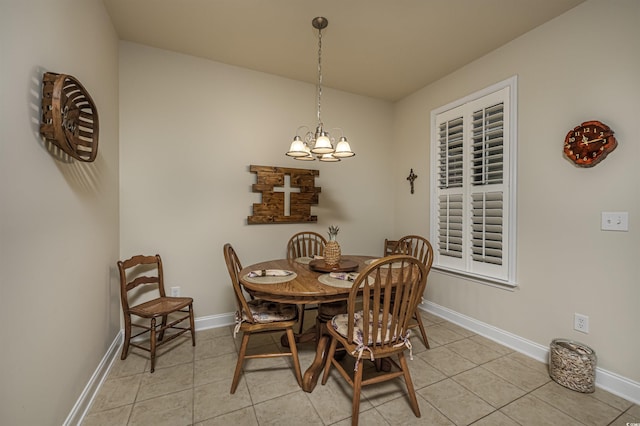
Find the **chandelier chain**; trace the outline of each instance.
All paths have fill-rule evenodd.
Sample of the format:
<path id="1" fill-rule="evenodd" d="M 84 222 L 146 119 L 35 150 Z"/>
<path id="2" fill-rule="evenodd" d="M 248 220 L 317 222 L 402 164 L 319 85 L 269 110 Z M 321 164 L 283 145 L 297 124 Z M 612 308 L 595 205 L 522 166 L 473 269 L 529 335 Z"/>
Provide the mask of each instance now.
<path id="1" fill-rule="evenodd" d="M 317 98 L 317 120 L 319 125 L 322 126 L 323 124 L 321 118 L 321 108 L 322 86 L 322 31 L 320 28 L 318 31 L 319 36 L 318 37 L 318 75 Z"/>

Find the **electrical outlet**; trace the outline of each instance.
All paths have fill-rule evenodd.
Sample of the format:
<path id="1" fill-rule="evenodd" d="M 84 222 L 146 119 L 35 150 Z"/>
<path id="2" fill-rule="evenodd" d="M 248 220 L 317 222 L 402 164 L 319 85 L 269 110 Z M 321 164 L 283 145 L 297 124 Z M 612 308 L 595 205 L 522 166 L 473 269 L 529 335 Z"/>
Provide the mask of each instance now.
<path id="1" fill-rule="evenodd" d="M 179 297 L 180 295 L 180 287 L 171 287 L 170 289 L 170 293 L 171 297 Z"/>
<path id="2" fill-rule="evenodd" d="M 582 332 L 586 334 L 589 332 L 589 317 L 581 314 L 575 313 L 574 316 L 574 329 L 577 331 Z"/>

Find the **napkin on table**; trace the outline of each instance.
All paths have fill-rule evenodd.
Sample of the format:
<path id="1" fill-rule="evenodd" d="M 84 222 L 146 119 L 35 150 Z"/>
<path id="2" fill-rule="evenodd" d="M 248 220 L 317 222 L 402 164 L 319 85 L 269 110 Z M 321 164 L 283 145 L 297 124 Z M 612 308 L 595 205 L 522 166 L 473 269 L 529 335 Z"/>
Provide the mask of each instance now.
<path id="1" fill-rule="evenodd" d="M 268 269 L 266 270 L 258 270 L 252 271 L 247 275 L 250 277 L 266 277 L 270 276 L 274 277 L 283 276 L 288 276 L 293 274 L 293 272 L 292 271 L 284 270 L 272 269 Z"/>
<path id="2" fill-rule="evenodd" d="M 353 272 L 349 273 L 341 272 L 332 272 L 328 275 L 332 278 L 341 280 L 354 281 L 358 274 Z"/>

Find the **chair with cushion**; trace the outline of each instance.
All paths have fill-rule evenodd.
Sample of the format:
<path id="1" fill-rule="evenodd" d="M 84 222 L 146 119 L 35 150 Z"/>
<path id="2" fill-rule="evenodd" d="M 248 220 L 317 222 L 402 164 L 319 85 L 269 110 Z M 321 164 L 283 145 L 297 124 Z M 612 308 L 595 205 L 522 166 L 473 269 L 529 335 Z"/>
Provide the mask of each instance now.
<path id="1" fill-rule="evenodd" d="M 409 336 L 409 326 L 426 285 L 426 271 L 424 265 L 416 258 L 406 255 L 392 255 L 375 261 L 362 270 L 355 279 L 348 298 L 347 313 L 334 316 L 326 327 L 331 340 L 321 384 L 325 385 L 333 366 L 353 389 L 352 410 L 352 424 L 357 426 L 361 391 L 361 387 L 395 379 L 400 376 L 404 377 L 411 407 L 416 417 L 420 417 L 420 411 L 404 352 L 411 347 Z M 379 372 L 371 377 L 363 378 L 364 359 L 379 362 L 384 358 L 388 360 L 392 368 L 385 372 Z M 336 350 L 339 344 L 356 360 L 353 372 L 348 371 L 336 356 Z"/>
<path id="2" fill-rule="evenodd" d="M 324 249 L 327 242 L 323 236 L 314 232 L 306 231 L 294 234 L 289 240 L 287 244 L 287 259 L 292 260 L 299 258 L 306 257 L 310 258 L 314 256 L 324 256 Z M 304 316 L 306 310 L 317 310 L 317 306 L 309 307 L 301 303 L 301 315 L 299 332 L 303 333 Z"/>
<path id="3" fill-rule="evenodd" d="M 150 352 L 151 364 L 150 372 L 154 373 L 157 347 L 170 341 L 188 331 L 191 333 L 192 345 L 195 346 L 195 333 L 193 309 L 193 299 L 189 297 L 166 297 L 163 273 L 163 266 L 160 255 L 153 256 L 137 255 L 126 260 L 117 262 L 120 278 L 121 300 L 125 325 L 124 329 L 125 333 L 121 359 L 126 359 L 130 345 L 141 349 Z M 149 345 L 145 346 L 134 339 L 149 332 Z M 150 292 L 158 291 L 158 297 L 133 305 L 140 299 L 148 299 Z M 148 324 L 141 322 L 132 322 L 132 316 L 148 320 Z M 143 329 L 139 333 L 132 335 L 132 327 Z M 182 324 L 188 320 L 188 324 Z"/>
<path id="4" fill-rule="evenodd" d="M 408 235 L 399 239 L 394 248 L 394 253 L 406 254 L 417 258 L 425 267 L 427 275 L 430 271 L 433 260 L 433 249 L 429 241 L 421 236 L 413 235 Z M 423 341 L 427 349 L 430 348 L 427 337 L 426 331 L 419 311 L 417 309 L 414 318 L 415 322 L 410 326 L 413 327 L 418 326 L 420 330 Z"/>
<path id="5" fill-rule="evenodd" d="M 294 304 L 286 304 L 257 299 L 247 300 L 241 284 L 239 274 L 242 269 L 241 263 L 233 247 L 227 243 L 223 248 L 225 260 L 233 287 L 237 304 L 235 336 L 238 331 L 243 332 L 242 340 L 230 393 L 235 393 L 238 384 L 245 359 L 278 357 L 287 356 L 292 357 L 297 381 L 302 387 L 302 377 L 293 330 L 293 326 L 298 322 L 298 307 Z M 290 352 L 262 353 L 247 355 L 247 349 L 250 337 L 255 334 L 276 331 L 285 331 L 288 339 Z"/>

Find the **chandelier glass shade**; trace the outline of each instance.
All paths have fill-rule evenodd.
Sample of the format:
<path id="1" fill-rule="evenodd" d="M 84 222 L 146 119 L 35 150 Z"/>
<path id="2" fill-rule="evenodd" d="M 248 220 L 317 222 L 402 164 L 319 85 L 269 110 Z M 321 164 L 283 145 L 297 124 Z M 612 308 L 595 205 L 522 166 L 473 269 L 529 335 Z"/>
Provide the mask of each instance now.
<path id="1" fill-rule="evenodd" d="M 343 158 L 353 157 L 355 154 L 351 149 L 346 137 L 342 134 L 337 143 L 329 133 L 325 131 L 321 116 L 322 78 L 322 29 L 326 28 L 328 24 L 328 20 L 323 17 L 317 17 L 312 20 L 312 26 L 318 30 L 318 71 L 317 94 L 317 125 L 314 132 L 310 130 L 307 126 L 302 126 L 298 127 L 294 138 L 286 155 L 301 161 L 313 161 L 317 158 L 319 161 L 330 162 L 335 162 L 339 161 Z M 304 133 L 299 133 L 304 129 Z"/>

